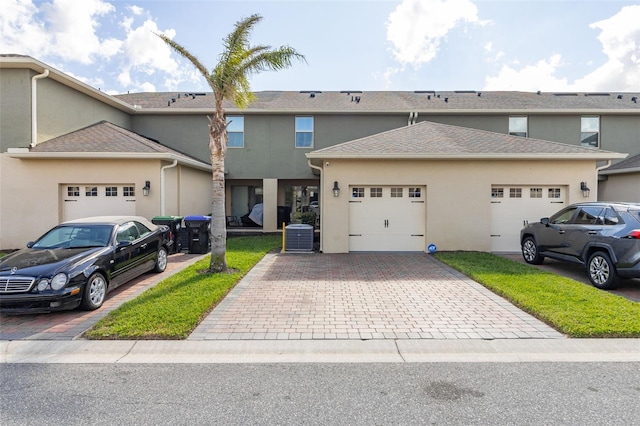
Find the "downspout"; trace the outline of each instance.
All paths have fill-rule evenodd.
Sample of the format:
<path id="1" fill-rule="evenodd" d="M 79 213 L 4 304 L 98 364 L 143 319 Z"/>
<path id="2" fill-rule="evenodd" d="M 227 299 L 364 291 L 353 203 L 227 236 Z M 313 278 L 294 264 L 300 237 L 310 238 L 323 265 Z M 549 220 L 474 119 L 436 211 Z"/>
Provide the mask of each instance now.
<path id="1" fill-rule="evenodd" d="M 323 191 L 320 191 L 320 198 L 319 202 L 320 210 L 320 227 L 322 230 L 322 224 L 323 216 L 322 211 L 324 207 L 323 195 Z M 323 171 L 322 167 L 316 166 L 311 163 L 311 160 L 308 159 L 308 164 L 310 168 L 314 169 L 319 171 L 321 178 L 321 183 L 322 187 L 324 186 L 324 182 L 322 180 L 322 171 Z M 323 252 L 323 236 L 321 232 L 320 239 L 320 249 L 319 247 L 320 252 Z"/>
<path id="2" fill-rule="evenodd" d="M 48 77 L 49 73 L 49 69 L 44 69 L 44 73 L 36 75 L 32 77 L 31 92 L 32 97 L 31 102 L 31 126 L 32 130 L 30 147 L 32 148 L 37 145 L 37 92 L 36 88 L 37 88 L 36 80 Z"/>
<path id="3" fill-rule="evenodd" d="M 160 212 L 163 217 L 165 214 L 165 170 L 171 168 L 176 167 L 178 161 L 174 160 L 172 164 L 165 166 L 161 167 L 160 184 Z"/>

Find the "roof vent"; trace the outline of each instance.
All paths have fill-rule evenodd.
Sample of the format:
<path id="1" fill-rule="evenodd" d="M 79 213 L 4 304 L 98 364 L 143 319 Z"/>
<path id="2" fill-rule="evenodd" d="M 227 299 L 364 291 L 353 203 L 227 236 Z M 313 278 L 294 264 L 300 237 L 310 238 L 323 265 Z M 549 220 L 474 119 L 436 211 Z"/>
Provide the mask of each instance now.
<path id="1" fill-rule="evenodd" d="M 460 90 L 458 91 L 454 91 L 454 93 L 465 94 L 473 94 L 477 92 L 474 90 Z"/>
<path id="2" fill-rule="evenodd" d="M 445 97 L 444 100 L 447 104 L 449 99 L 448 97 Z"/>
<path id="3" fill-rule="evenodd" d="M 554 96 L 578 96 L 578 94 L 576 93 L 554 93 Z"/>
<path id="4" fill-rule="evenodd" d="M 631 98 L 631 101 L 635 103 L 637 103 L 637 97 L 635 96 Z"/>
<path id="5" fill-rule="evenodd" d="M 622 94 L 618 94 L 620 95 L 617 95 L 617 99 L 623 99 L 623 95 Z"/>
<path id="6" fill-rule="evenodd" d="M 537 92 L 537 95 L 541 95 L 541 91 L 539 89 Z"/>
<path id="7" fill-rule="evenodd" d="M 482 92 L 478 92 L 477 95 L 479 97 L 483 96 L 482 95 Z"/>

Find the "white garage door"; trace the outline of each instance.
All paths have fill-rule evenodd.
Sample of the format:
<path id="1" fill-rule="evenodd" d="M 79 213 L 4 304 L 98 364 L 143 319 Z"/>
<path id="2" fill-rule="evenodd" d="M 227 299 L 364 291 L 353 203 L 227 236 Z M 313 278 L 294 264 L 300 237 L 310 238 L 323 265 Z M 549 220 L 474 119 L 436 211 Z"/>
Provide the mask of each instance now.
<path id="1" fill-rule="evenodd" d="M 543 217 L 547 217 L 559 210 L 566 205 L 567 189 L 563 186 L 507 186 L 493 185 L 491 192 L 491 212 L 492 216 L 491 229 L 491 250 L 495 252 L 512 252 L 520 250 L 519 233 L 525 224 L 538 221 Z"/>
<path id="2" fill-rule="evenodd" d="M 128 185 L 116 184 L 110 185 L 72 184 L 74 185 L 63 185 L 62 191 L 63 220 L 71 220 L 85 217 L 109 215 L 135 215 L 136 188 L 134 184 Z"/>
<path id="3" fill-rule="evenodd" d="M 426 193 L 426 188 L 418 186 L 350 186 L 349 221 L 349 251 L 425 251 L 425 237 L 426 211 L 425 207 Z"/>

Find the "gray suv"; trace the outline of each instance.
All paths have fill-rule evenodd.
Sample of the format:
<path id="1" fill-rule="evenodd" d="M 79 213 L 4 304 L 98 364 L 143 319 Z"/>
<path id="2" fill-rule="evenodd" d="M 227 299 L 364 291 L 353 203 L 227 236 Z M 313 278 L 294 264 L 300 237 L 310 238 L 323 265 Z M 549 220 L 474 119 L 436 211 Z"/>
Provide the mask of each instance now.
<path id="1" fill-rule="evenodd" d="M 573 204 L 561 210 L 549 218 L 543 218 L 537 223 L 529 224 L 521 230 L 520 238 L 523 257 L 526 262 L 532 264 L 541 264 L 545 257 L 585 265 L 589 279 L 594 286 L 601 289 L 612 289 L 618 285 L 620 278 L 640 278 L 640 203 L 593 202 Z"/>

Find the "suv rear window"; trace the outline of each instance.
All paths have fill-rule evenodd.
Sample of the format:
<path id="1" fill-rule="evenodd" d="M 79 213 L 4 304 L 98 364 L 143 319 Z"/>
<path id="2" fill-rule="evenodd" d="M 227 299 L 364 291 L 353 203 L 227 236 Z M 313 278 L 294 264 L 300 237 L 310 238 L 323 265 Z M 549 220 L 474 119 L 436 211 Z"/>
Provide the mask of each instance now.
<path id="1" fill-rule="evenodd" d="M 630 208 L 629 207 L 628 212 L 633 218 L 639 222 L 640 222 L 640 208 L 637 208 L 633 207 L 635 208 Z"/>

